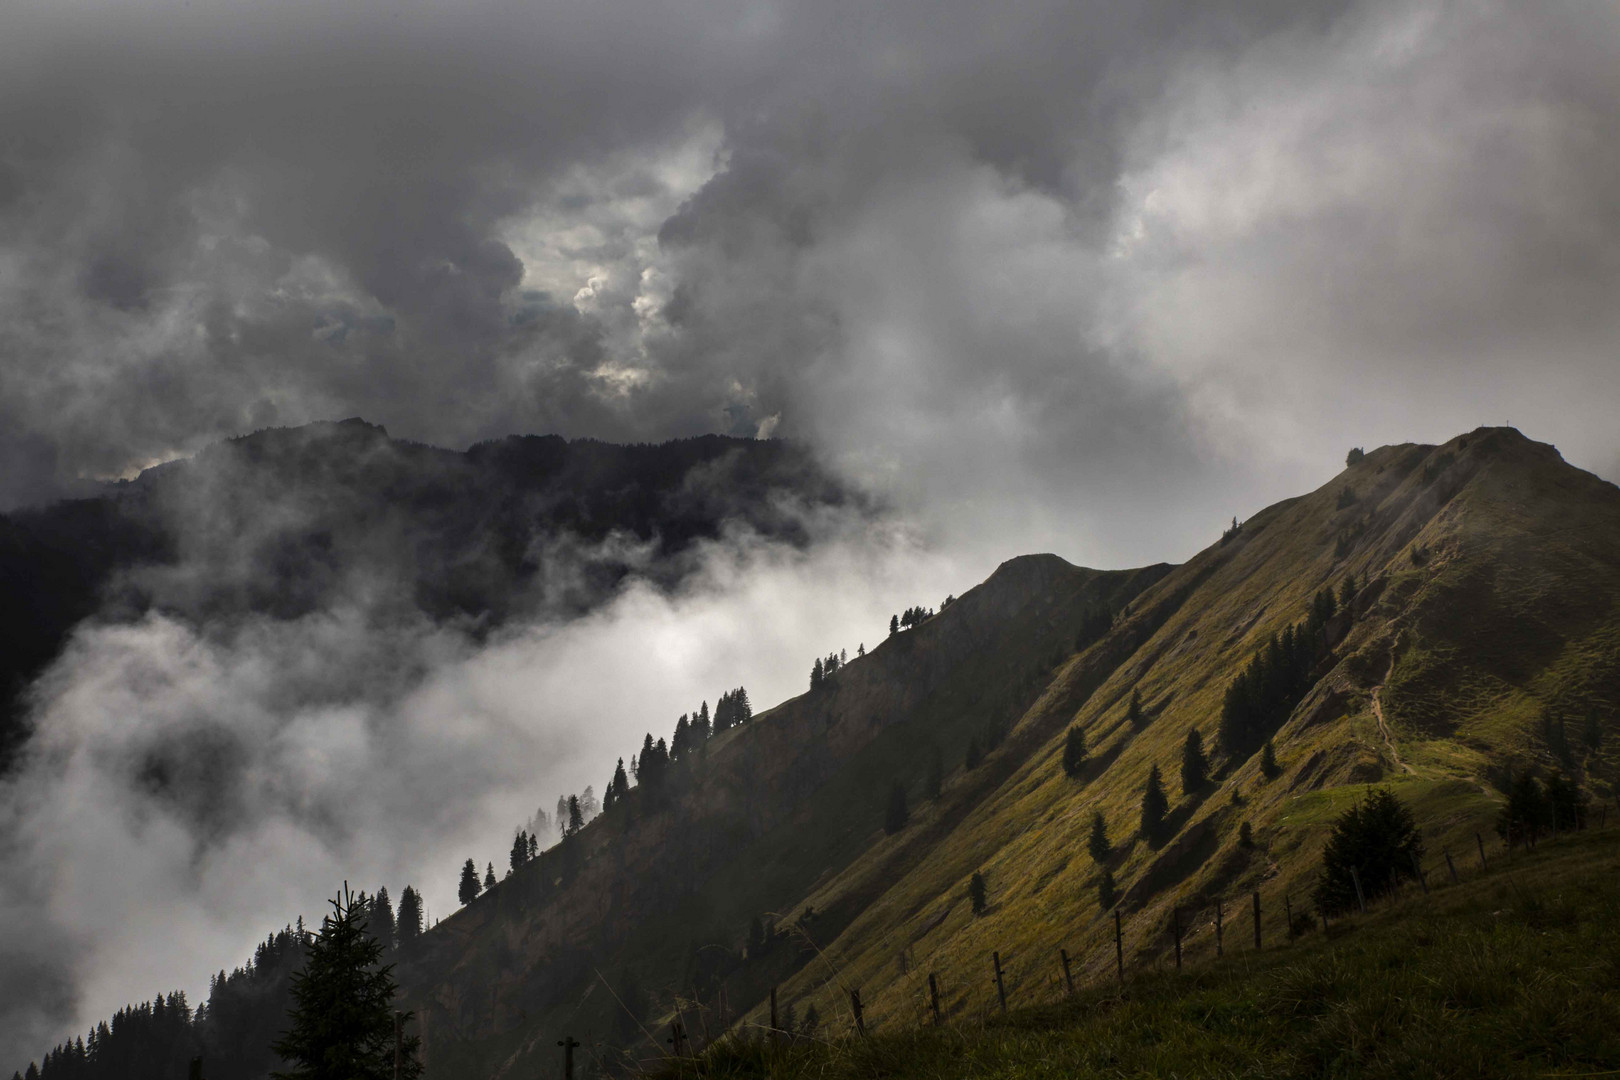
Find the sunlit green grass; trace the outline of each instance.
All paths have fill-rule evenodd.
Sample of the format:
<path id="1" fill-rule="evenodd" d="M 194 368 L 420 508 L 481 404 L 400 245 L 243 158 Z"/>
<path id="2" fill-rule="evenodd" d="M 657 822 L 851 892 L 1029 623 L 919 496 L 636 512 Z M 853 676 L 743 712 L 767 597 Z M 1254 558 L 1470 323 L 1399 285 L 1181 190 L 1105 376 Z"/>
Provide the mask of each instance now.
<path id="1" fill-rule="evenodd" d="M 1428 897 L 1414 890 L 1381 910 L 1259 954 L 1239 949 L 1176 973 L 1168 972 L 1083 991 L 1069 1002 L 1021 1009 L 987 1022 L 874 1031 L 865 1040 L 848 1034 L 848 1014 L 825 1018 L 821 1039 L 774 1046 L 757 1032 L 730 1037 L 696 1060 L 667 1063 L 664 1074 L 683 1077 L 1174 1077 L 1455 1077 L 1620 1075 L 1620 828 L 1563 839 L 1450 886 L 1439 873 Z"/>

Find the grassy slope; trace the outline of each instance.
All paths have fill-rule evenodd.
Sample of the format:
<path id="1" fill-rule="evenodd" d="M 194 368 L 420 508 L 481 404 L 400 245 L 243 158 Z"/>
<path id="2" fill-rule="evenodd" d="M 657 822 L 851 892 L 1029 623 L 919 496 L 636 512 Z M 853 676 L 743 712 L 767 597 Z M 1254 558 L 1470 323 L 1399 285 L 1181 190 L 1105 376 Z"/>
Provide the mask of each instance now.
<path id="1" fill-rule="evenodd" d="M 1107 952 L 1084 947 L 1103 933 L 1095 867 L 1084 846 L 1091 812 L 1104 812 L 1117 848 L 1110 864 L 1125 895 L 1132 955 L 1162 957 L 1172 904 L 1209 915 L 1217 898 L 1230 908 L 1258 886 L 1270 894 L 1268 934 L 1282 932 L 1281 893 L 1303 900 L 1330 816 L 1368 780 L 1386 779 L 1417 808 L 1431 846 L 1462 852 L 1477 830 L 1488 834 L 1499 800 L 1488 779 L 1506 763 L 1551 762 L 1542 737 L 1546 716 L 1579 709 L 1567 741 L 1578 745 L 1586 711 L 1595 709 L 1604 738 L 1601 759 L 1581 748 L 1568 764 L 1598 791 L 1612 790 L 1620 588 L 1620 493 L 1511 431 L 1481 430 L 1440 447 L 1386 446 L 1315 493 L 1257 513 L 1233 541 L 1204 551 L 1143 595 L 1113 637 L 1149 634 L 1094 692 L 1085 693 L 1088 653 L 1071 659 L 1019 724 L 1046 737 L 901 877 L 890 874 L 885 852 L 907 836 L 883 839 L 841 873 L 782 909 L 834 906 L 851 889 L 876 894 L 844 933 L 822 942 L 819 960 L 784 982 L 781 999 L 831 1016 L 844 1009 L 845 988 L 859 985 L 874 1023 L 910 1022 L 920 1014 L 922 972 L 937 971 L 954 1016 L 980 1016 L 993 1005 L 987 958 L 1000 950 L 1010 987 L 1055 998 L 1050 959 L 1060 944 L 1083 957 L 1090 976 L 1112 963 Z M 1222 695 L 1231 676 L 1269 635 L 1300 619 L 1317 588 L 1338 586 L 1352 572 L 1362 584 L 1351 623 L 1318 687 L 1277 735 L 1283 775 L 1267 782 L 1254 760 L 1228 763 L 1216 786 L 1190 798 L 1177 790 L 1181 744 L 1194 725 L 1212 742 Z M 1172 795 L 1174 836 L 1158 850 L 1133 837 L 1143 779 L 1157 761 Z M 1095 764 L 1078 784 L 1060 773 L 1061 730 L 1070 721 L 1086 729 Z M 972 917 L 964 886 L 976 869 L 989 880 L 992 906 L 985 918 Z M 1122 721 L 1131 688 L 1140 688 L 1149 720 L 1138 732 Z M 1389 675 L 1382 697 L 1393 743 L 1385 741 L 1372 712 L 1372 691 Z M 1241 850 L 1235 836 L 1245 818 L 1253 823 L 1259 848 Z M 1137 626 L 1154 618 L 1155 603 L 1174 609 L 1161 625 Z M 1353 506 L 1338 506 L 1345 486 L 1358 496 Z"/>
<path id="2" fill-rule="evenodd" d="M 954 760 L 991 719 L 1016 718 L 1066 657 L 1086 612 L 1105 602 L 1118 607 L 1165 574 L 1167 568 L 1105 573 L 1076 568 L 1050 555 L 1014 559 L 926 625 L 887 640 L 841 672 L 832 690 L 787 701 L 713 741 L 671 810 L 643 814 L 639 804 L 594 822 L 576 841 L 590 854 L 573 881 L 557 883 L 542 860 L 444 921 L 424 958 L 401 969 L 410 1002 L 426 1020 L 430 1076 L 526 1075 L 551 1056 L 557 1033 L 566 1029 L 592 1046 L 639 1041 L 613 996 L 631 978 L 650 996 L 653 1016 L 703 981 L 705 965 L 718 965 L 732 1007 L 751 1005 L 800 962 L 789 948 L 738 966 L 735 961 L 752 919 L 867 853 L 880 830 L 887 785 L 899 775 L 920 791 L 932 745 Z M 817 916 L 817 932 L 835 934 L 859 911 L 866 895 L 853 891 Z M 902 876 L 907 853 L 886 848 L 877 862 L 887 875 Z"/>
<path id="3" fill-rule="evenodd" d="M 954 1023 L 938 1029 L 894 1026 L 865 1040 L 847 1037 L 847 1010 L 824 1027 L 823 1041 L 772 1048 L 756 1036 L 727 1040 L 696 1061 L 670 1063 L 663 1075 L 686 1077 L 861 1078 L 1167 1076 L 1408 1078 L 1613 1075 L 1620 1058 L 1620 896 L 1612 886 L 1620 866 L 1620 828 L 1545 843 L 1535 855 L 1495 864 L 1487 874 L 1467 873 L 1459 885 L 1438 884 L 1428 897 L 1413 889 L 1389 906 L 1260 953 L 1235 948 L 1223 959 L 1194 959 L 1184 973 L 1164 972 L 1133 978 L 1122 993 L 1112 984 L 1084 988 L 1069 1002 L 1015 1010 L 986 1024 Z"/>

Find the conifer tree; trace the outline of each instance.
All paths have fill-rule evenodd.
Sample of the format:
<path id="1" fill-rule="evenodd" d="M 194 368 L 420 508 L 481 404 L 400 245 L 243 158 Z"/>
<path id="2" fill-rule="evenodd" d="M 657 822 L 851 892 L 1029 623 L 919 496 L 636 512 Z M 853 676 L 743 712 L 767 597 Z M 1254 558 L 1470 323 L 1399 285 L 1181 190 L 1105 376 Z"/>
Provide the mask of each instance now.
<path id="1" fill-rule="evenodd" d="M 1088 851 L 1093 860 L 1099 863 L 1105 862 L 1111 853 L 1111 845 L 1107 833 L 1106 821 L 1101 811 L 1094 811 L 1088 841 Z"/>
<path id="2" fill-rule="evenodd" d="M 1126 719 L 1134 729 L 1141 727 L 1144 721 L 1144 714 L 1142 709 L 1140 692 L 1138 688 L 1133 687 L 1132 694 L 1127 708 Z"/>
<path id="3" fill-rule="evenodd" d="M 820 689 L 823 684 L 825 677 L 823 663 L 822 659 L 818 657 L 815 661 L 811 672 L 810 681 L 810 688 L 812 691 Z"/>
<path id="4" fill-rule="evenodd" d="M 672 761 L 678 761 L 683 759 L 689 746 L 691 736 L 687 714 L 682 714 L 676 723 L 670 743 L 670 757 Z"/>
<path id="5" fill-rule="evenodd" d="M 1374 788 L 1335 820 L 1322 856 L 1322 868 L 1313 897 L 1318 910 L 1331 913 L 1347 910 L 1359 902 L 1351 870 L 1359 877 L 1363 896 L 1370 897 L 1391 889 L 1400 879 L 1416 877 L 1415 861 L 1423 855 L 1422 839 L 1410 809 L 1387 788 Z"/>
<path id="6" fill-rule="evenodd" d="M 528 859 L 533 860 L 538 857 L 538 839 L 536 834 L 530 833 L 528 837 Z"/>
<path id="7" fill-rule="evenodd" d="M 619 758 L 610 786 L 615 805 L 620 802 L 627 796 L 629 789 L 629 781 L 625 771 L 624 760 Z"/>
<path id="8" fill-rule="evenodd" d="M 496 886 L 497 880 L 493 871 L 493 862 L 487 863 L 486 873 L 483 884 L 484 889 L 486 892 Z"/>
<path id="9" fill-rule="evenodd" d="M 482 888 L 474 861 L 470 858 L 464 863 L 458 888 L 458 899 L 464 905 L 469 904 L 476 899 Z"/>
<path id="10" fill-rule="evenodd" d="M 395 1076 L 393 999 L 396 991 L 391 965 L 379 965 L 383 944 L 368 932 L 362 910 L 346 887 L 332 902 L 333 913 L 324 919 L 320 933 L 308 946 L 303 968 L 292 977 L 293 1007 L 289 1015 L 290 1026 L 272 1048 L 292 1069 L 271 1074 L 277 1080 L 386 1080 Z M 416 1078 L 422 1069 L 415 1056 L 420 1041 L 413 1035 L 405 1040 L 404 1076 Z"/>
<path id="11" fill-rule="evenodd" d="M 1269 737 L 1263 744 L 1260 764 L 1260 768 L 1264 776 L 1268 778 L 1274 778 L 1281 774 L 1281 768 L 1276 758 L 1273 742 Z"/>
<path id="12" fill-rule="evenodd" d="M 1140 828 L 1142 836 L 1151 843 L 1157 841 L 1162 833 L 1165 816 L 1168 810 L 1168 800 L 1163 788 L 1162 780 L 1159 768 L 1155 763 L 1151 768 L 1144 790 L 1141 806 L 1141 823 Z"/>
<path id="13" fill-rule="evenodd" d="M 751 720 L 753 716 L 752 708 L 745 687 L 738 687 L 734 692 L 735 722 L 740 725 Z"/>
<path id="14" fill-rule="evenodd" d="M 1203 789 L 1208 784 L 1209 763 L 1203 748 L 1201 735 L 1195 727 L 1189 731 L 1185 741 L 1181 770 L 1181 784 L 1184 797 L 1189 796 Z"/>
<path id="15" fill-rule="evenodd" d="M 695 715 L 691 731 L 693 747 L 700 746 L 708 740 L 712 734 L 711 719 L 707 703 L 703 701 L 700 709 Z"/>
<path id="16" fill-rule="evenodd" d="M 885 830 L 890 836 L 903 829 L 909 818 L 905 787 L 900 781 L 896 780 L 891 784 L 885 816 Z"/>
<path id="17" fill-rule="evenodd" d="M 411 946 L 421 934 L 423 930 L 423 915 L 420 895 L 408 884 L 403 890 L 397 916 L 396 932 L 399 946 L 402 951 Z"/>
<path id="18" fill-rule="evenodd" d="M 1338 608 L 1348 613 L 1353 613 L 1353 604 L 1357 589 L 1355 574 L 1349 574 L 1343 581 L 1338 601 Z"/>
<path id="19" fill-rule="evenodd" d="M 1078 777 L 1084 769 L 1087 754 L 1084 732 L 1077 726 L 1071 724 L 1066 734 L 1062 758 L 1062 766 L 1065 776 L 1072 778 Z"/>
<path id="20" fill-rule="evenodd" d="M 568 800 L 568 825 L 567 836 L 574 836 L 581 831 L 585 822 L 582 807 L 578 796 L 570 796 Z"/>
<path id="21" fill-rule="evenodd" d="M 396 941 L 396 922 L 395 913 L 386 887 L 379 887 L 378 891 L 371 901 L 369 921 L 372 933 L 383 944 L 385 949 L 394 949 Z"/>
<path id="22" fill-rule="evenodd" d="M 515 835 L 509 854 L 509 870 L 514 873 L 527 861 L 528 849 L 528 841 L 526 832 L 520 831 Z"/>
<path id="23" fill-rule="evenodd" d="M 971 877 L 969 887 L 969 896 L 973 914 L 978 917 L 985 914 L 988 908 L 987 891 L 986 882 L 981 873 L 976 871 Z"/>
<path id="24" fill-rule="evenodd" d="M 891 637 L 898 634 L 900 628 L 898 615 L 892 615 L 889 627 L 889 633 Z"/>

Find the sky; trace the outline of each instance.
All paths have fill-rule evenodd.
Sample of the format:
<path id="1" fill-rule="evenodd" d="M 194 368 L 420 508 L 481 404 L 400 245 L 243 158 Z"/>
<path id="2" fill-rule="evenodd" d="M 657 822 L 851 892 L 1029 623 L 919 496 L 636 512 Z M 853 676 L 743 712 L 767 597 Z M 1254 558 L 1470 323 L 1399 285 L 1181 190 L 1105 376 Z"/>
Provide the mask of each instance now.
<path id="1" fill-rule="evenodd" d="M 489 834 L 603 772 L 634 732 L 746 679 L 761 706 L 797 690 L 805 656 L 877 636 L 889 611 L 963 591 L 1009 555 L 1042 549 L 1105 568 L 1187 558 L 1236 516 L 1328 481 L 1350 447 L 1443 439 L 1483 424 L 1510 423 L 1600 475 L 1620 481 L 1620 7 L 1589 3 L 1308 2 L 707 0 L 234 2 L 15 0 L 0 45 L 0 509 L 42 502 L 250 430 L 359 415 L 401 436 L 455 448 L 513 432 L 645 441 L 710 432 L 795 438 L 894 509 L 885 522 L 829 526 L 806 555 L 720 543 L 701 582 L 675 597 L 634 589 L 578 624 L 524 626 L 483 647 L 424 624 L 372 635 L 363 612 L 334 608 L 311 625 L 86 627 L 39 688 L 35 764 L 6 788 L 0 843 L 40 864 L 39 884 L 0 895 L 16 966 L 23 940 L 51 942 L 69 975 L 27 1009 L 0 999 L 0 1063 L 160 986 L 196 986 L 346 872 L 398 888 L 477 844 L 497 859 L 509 841 Z M 114 785 L 91 747 L 206 715 L 255 745 L 265 800 L 242 826 L 201 829 Z M 557 670 L 609 671 L 628 646 L 660 659 L 606 711 L 572 699 Z M 393 793 L 403 776 L 478 792 L 454 809 L 403 813 Z M 377 790 L 340 791 L 357 762 L 378 769 Z M 449 910 L 452 870 L 427 887 L 431 909 Z M 96 844 L 142 852 L 140 872 Z M 426 674 L 401 683 L 400 649 Z"/>

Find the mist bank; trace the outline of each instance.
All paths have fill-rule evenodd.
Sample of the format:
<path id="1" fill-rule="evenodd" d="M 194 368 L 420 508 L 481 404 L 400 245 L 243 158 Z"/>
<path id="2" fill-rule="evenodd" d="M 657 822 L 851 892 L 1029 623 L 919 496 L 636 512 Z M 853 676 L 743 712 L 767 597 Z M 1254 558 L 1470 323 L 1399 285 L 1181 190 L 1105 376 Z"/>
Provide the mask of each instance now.
<path id="1" fill-rule="evenodd" d="M 110 605 L 73 628 L 63 651 L 27 690 L 30 736 L 0 792 L 0 843 L 14 872 L 0 886 L 0 967 L 15 974 L 0 1005 L 0 1051 L 20 1063 L 128 1003 L 176 987 L 203 1001 L 210 974 L 240 961 L 266 933 L 302 915 L 313 921 L 343 879 L 365 889 L 417 887 L 432 918 L 454 910 L 456 875 L 467 857 L 503 868 L 514 832 L 562 795 L 602 786 L 649 732 L 667 738 L 678 716 L 745 684 L 758 709 L 802 691 L 815 657 L 879 640 L 892 613 L 960 591 L 982 568 L 955 563 L 912 530 L 855 502 L 811 504 L 776 491 L 770 513 L 793 517 L 794 529 L 765 532 L 740 515 L 720 515 L 715 533 L 680 547 L 678 574 L 658 558 L 658 544 L 615 531 L 596 541 L 565 531 L 546 539 L 546 582 L 589 582 L 591 566 L 626 565 L 613 584 L 597 584 L 594 605 L 544 602 L 561 591 L 549 586 L 499 620 L 436 616 L 388 587 L 390 563 L 356 563 L 342 585 L 294 612 L 163 604 L 121 612 Z M 260 564 L 255 557 L 221 559 L 215 543 L 206 557 L 125 576 L 188 586 L 167 596 L 251 595 L 262 579 L 244 592 L 217 589 Z M 248 552 L 275 530 L 244 532 Z M 231 530 L 205 529 L 216 542 Z"/>

